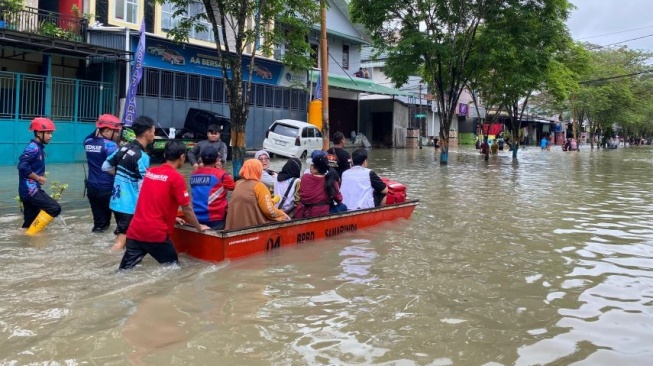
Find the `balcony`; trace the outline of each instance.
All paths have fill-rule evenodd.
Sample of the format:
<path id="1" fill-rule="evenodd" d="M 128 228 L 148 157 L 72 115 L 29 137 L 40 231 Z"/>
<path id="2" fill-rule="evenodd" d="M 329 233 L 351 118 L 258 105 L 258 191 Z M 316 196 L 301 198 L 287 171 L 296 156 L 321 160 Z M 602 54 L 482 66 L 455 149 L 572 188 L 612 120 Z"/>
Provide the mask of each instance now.
<path id="1" fill-rule="evenodd" d="M 11 31 L 24 33 L 76 42 L 85 42 L 88 25 L 88 20 L 83 18 L 27 7 L 15 11 L 4 9 L 0 6 L 0 31 Z"/>

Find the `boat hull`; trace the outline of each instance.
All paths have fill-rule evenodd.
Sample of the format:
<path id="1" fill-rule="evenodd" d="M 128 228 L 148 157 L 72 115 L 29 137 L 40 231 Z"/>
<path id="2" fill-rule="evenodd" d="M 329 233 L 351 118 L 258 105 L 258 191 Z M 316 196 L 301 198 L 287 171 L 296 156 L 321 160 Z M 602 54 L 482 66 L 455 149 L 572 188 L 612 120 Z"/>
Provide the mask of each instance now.
<path id="1" fill-rule="evenodd" d="M 397 219 L 408 219 L 412 214 L 419 200 L 410 200 L 403 203 L 362 210 L 349 211 L 342 213 L 307 219 L 300 219 L 284 222 L 272 223 L 238 230 L 197 232 L 194 228 L 186 226 L 176 226 L 171 237 L 177 251 L 206 261 L 219 262 L 225 259 L 233 259 L 273 250 L 286 246 L 311 242 L 328 238 L 345 233 L 352 232 Z"/>

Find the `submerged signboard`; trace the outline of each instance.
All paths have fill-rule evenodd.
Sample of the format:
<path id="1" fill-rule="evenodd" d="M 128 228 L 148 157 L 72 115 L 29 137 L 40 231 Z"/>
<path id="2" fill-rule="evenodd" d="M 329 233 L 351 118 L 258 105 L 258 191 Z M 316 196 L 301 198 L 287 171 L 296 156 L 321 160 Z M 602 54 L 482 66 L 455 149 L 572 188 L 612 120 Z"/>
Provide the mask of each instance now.
<path id="1" fill-rule="evenodd" d="M 222 69 L 219 64 L 218 57 L 215 50 L 187 44 L 176 44 L 170 41 L 152 37 L 148 37 L 143 66 L 181 72 L 197 74 L 221 78 L 223 77 Z M 281 63 L 256 57 L 252 77 L 252 81 L 259 84 L 280 85 L 287 85 L 293 78 L 297 78 L 296 74 L 288 70 Z M 243 56 L 243 79 L 248 81 L 250 56 Z M 132 52 L 137 49 L 137 38 L 132 38 Z"/>

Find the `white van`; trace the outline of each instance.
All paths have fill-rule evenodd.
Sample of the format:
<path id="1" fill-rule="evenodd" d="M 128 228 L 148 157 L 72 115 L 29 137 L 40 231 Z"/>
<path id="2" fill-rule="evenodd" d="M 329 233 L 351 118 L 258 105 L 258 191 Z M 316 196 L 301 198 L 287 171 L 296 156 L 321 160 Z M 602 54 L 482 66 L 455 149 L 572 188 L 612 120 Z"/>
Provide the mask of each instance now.
<path id="1" fill-rule="evenodd" d="M 270 153 L 288 157 L 298 157 L 302 159 L 306 158 L 312 151 L 322 149 L 323 140 L 321 132 L 314 125 L 300 121 L 288 119 L 283 119 L 273 122 L 266 132 L 265 138 L 263 142 L 263 148 Z"/>

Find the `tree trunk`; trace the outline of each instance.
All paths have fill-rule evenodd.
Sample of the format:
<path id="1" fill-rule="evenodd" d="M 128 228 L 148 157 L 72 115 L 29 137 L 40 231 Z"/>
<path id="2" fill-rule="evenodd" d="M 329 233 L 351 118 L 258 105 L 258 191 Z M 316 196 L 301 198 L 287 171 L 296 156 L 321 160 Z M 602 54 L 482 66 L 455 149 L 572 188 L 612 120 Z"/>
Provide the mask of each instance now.
<path id="1" fill-rule="evenodd" d="M 513 159 L 516 159 L 519 147 L 520 142 L 519 129 L 520 128 L 514 128 L 513 126 L 513 138 L 512 155 Z"/>

